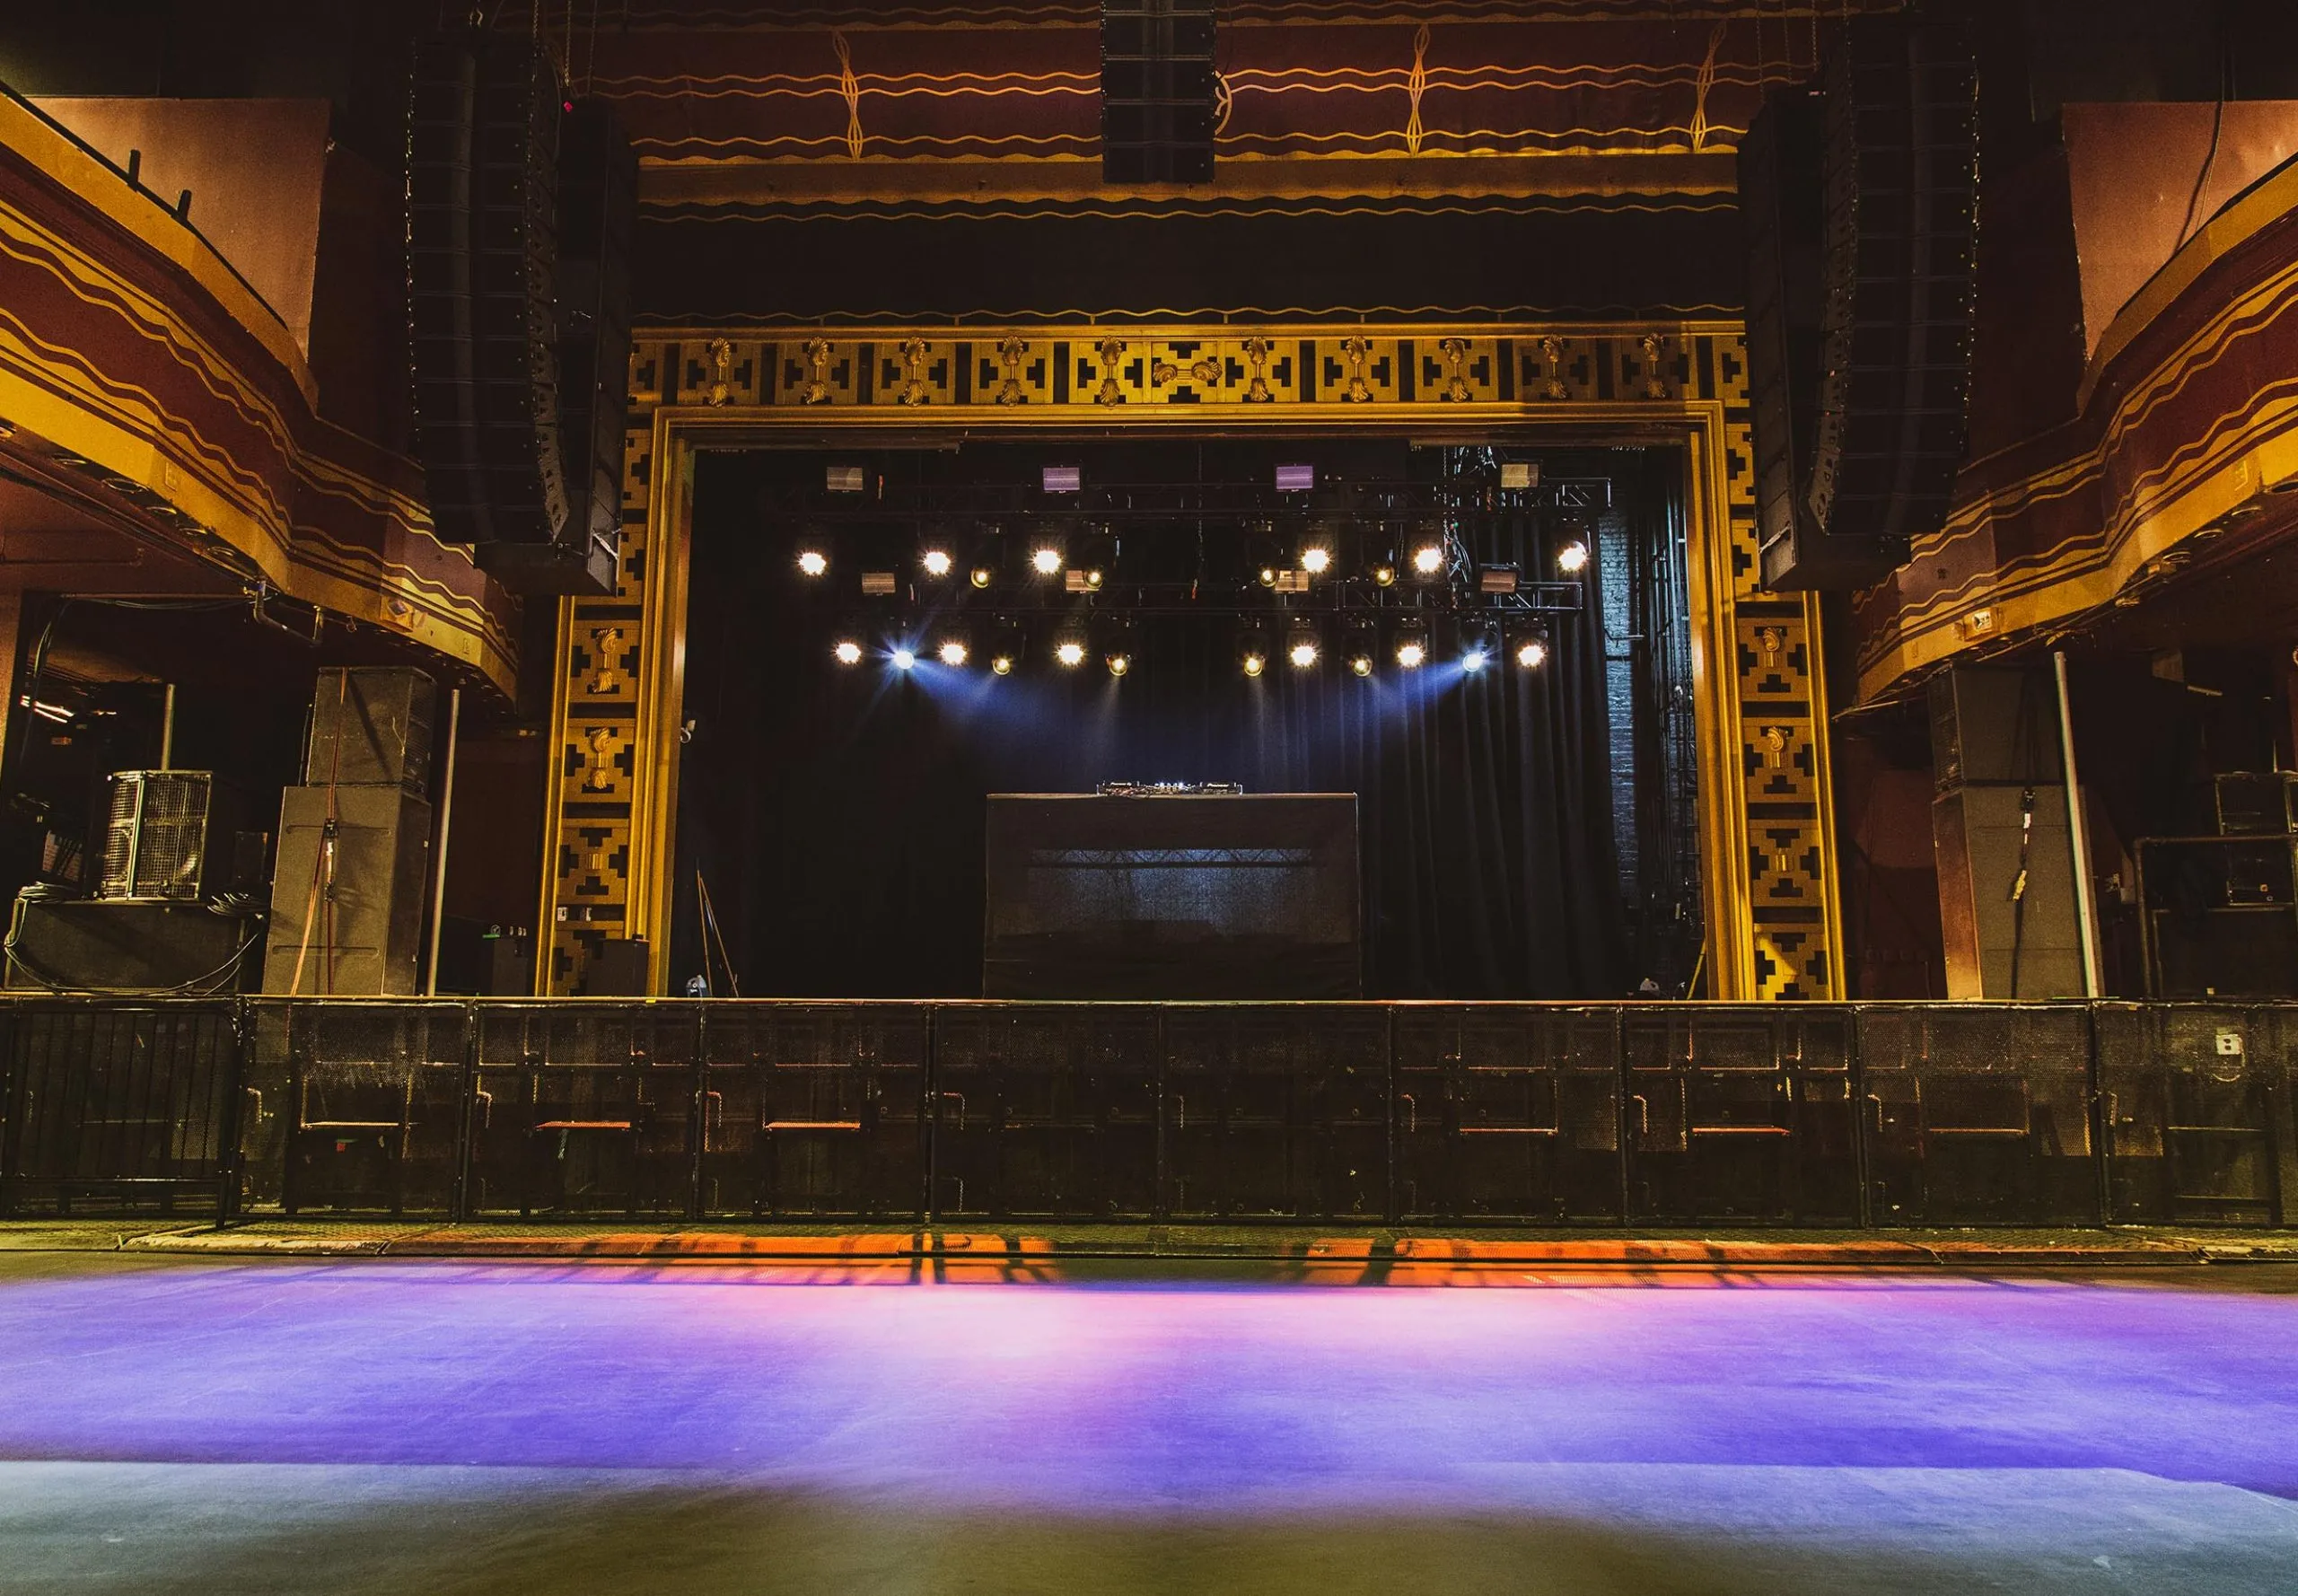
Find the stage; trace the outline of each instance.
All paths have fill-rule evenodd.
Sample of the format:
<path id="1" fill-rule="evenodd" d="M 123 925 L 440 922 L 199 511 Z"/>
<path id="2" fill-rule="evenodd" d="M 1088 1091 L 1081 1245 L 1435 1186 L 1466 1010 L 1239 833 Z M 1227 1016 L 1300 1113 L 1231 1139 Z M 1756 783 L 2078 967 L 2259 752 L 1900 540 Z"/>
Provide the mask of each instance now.
<path id="1" fill-rule="evenodd" d="M 2298 1330 L 2298 1268 L 2275 1265 L 1966 1275 L 1937 1270 L 1602 1272 L 1494 1290 L 1322 1289 L 1137 1267 L 1094 1284 L 847 1285 L 837 1270 L 329 1260 L 203 1262 L 127 1255 L 0 1253 L 0 1590 L 630 1591 L 1079 1591 L 1942 1592 L 1984 1588 L 2262 1592 L 2287 1589 L 2298 1564 L 2298 1385 L 2283 1354 Z"/>

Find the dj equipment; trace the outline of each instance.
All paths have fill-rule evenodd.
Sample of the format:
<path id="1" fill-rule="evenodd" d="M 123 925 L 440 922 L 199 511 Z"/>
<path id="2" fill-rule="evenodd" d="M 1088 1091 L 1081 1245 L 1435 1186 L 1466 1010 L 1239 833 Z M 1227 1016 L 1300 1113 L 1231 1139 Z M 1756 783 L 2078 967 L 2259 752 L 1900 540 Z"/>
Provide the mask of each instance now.
<path id="1" fill-rule="evenodd" d="M 987 803 L 985 996 L 1077 999 L 1354 999 L 1362 992 L 1356 798 L 1352 794 L 1121 797 L 991 794 Z"/>
<path id="2" fill-rule="evenodd" d="M 1213 180 L 1217 88 L 1215 63 L 1215 0 L 1103 0 L 1101 24 L 1102 180 L 1111 184 L 1199 184 Z"/>
<path id="3" fill-rule="evenodd" d="M 1147 783 L 1114 781 L 1099 784 L 1095 792 L 1101 796 L 1168 797 L 1172 796 L 1241 796 L 1245 791 L 1241 784 L 1224 782 L 1162 782 Z"/>
<path id="4" fill-rule="evenodd" d="M 1818 96 L 1806 89 L 1773 92 L 1741 148 L 1741 187 L 1750 224 L 1750 353 L 1764 583 L 1771 588 L 1859 589 L 1906 562 L 1909 539 L 1943 524 L 1964 447 L 1974 309 L 1978 173 L 1977 68 L 1967 40 L 1954 25 L 1894 14 L 1853 18 L 1826 67 Z"/>

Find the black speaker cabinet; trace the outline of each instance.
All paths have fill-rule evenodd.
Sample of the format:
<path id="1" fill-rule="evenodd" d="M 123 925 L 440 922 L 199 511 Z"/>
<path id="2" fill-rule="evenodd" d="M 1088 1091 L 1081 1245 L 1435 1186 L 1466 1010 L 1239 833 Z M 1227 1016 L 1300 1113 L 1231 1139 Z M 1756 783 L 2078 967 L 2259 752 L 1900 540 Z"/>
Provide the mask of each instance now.
<path id="1" fill-rule="evenodd" d="M 433 747 L 436 692 L 432 678 L 419 671 L 398 668 L 328 668 L 320 671 L 315 689 L 303 778 L 305 785 L 392 785 L 417 798 L 427 798 Z"/>
<path id="2" fill-rule="evenodd" d="M 1860 589 L 1906 562 L 1909 539 L 1943 525 L 1964 448 L 1974 310 L 1978 175 L 1977 69 L 1967 39 L 1955 25 L 1894 14 L 1854 18 L 1827 65 L 1815 109 L 1806 91 L 1770 96 L 1741 153 L 1741 190 L 1749 200 L 1750 363 L 1765 585 L 1784 589 Z M 1807 203 L 1816 167 L 1820 206 Z M 1818 341 L 1810 340 L 1816 287 Z"/>
<path id="3" fill-rule="evenodd" d="M 5 986 L 11 990 L 72 990 L 201 994 L 251 990 L 260 962 L 259 942 L 261 924 L 250 916 L 218 915 L 201 903 L 66 899 L 28 894 L 16 899 L 11 928 Z"/>
<path id="4" fill-rule="evenodd" d="M 1940 792 L 1971 784 L 2056 785 L 2061 781 L 2060 740 L 2055 683 L 2044 671 L 2002 667 L 1955 667 L 1933 676 L 1927 688 L 1934 782 Z"/>
<path id="5" fill-rule="evenodd" d="M 1952 999 L 2043 999 L 2083 996 L 2083 963 L 2064 786 L 1969 785 L 1934 799 L 1934 823 L 1948 994 Z M 2024 794 L 2033 791 L 2033 824 L 2028 849 L 2023 915 L 2011 896 L 2018 874 Z"/>
<path id="6" fill-rule="evenodd" d="M 1217 94 L 1215 53 L 1216 22 L 1215 0 L 1103 0 L 1101 24 L 1102 180 L 1109 184 L 1203 184 L 1213 180 Z"/>
<path id="7" fill-rule="evenodd" d="M 311 995 L 409 995 L 417 992 L 432 823 L 431 806 L 395 786 L 338 786 L 333 790 L 337 829 L 331 872 L 321 861 L 330 794 L 324 787 L 289 787 L 284 795 L 265 969 L 265 993 Z"/>

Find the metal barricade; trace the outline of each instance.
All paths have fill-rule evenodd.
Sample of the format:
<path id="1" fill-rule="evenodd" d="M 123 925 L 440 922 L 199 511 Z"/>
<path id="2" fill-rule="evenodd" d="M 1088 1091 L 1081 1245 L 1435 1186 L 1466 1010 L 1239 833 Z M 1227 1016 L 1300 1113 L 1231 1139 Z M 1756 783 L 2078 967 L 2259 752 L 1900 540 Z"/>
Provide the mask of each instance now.
<path id="1" fill-rule="evenodd" d="M 1625 1215 L 1621 1158 L 1618 1011 L 1513 1004 L 1412 1004 L 1394 1011 L 1394 1084 L 1391 1111 L 1396 1149 L 1396 1207 L 1400 1218 L 1617 1222 Z"/>
<path id="2" fill-rule="evenodd" d="M 927 1058 L 931 1009 L 925 1004 L 727 1001 L 704 1009 L 700 1212 L 713 1215 L 922 1216 L 925 1207 Z"/>
<path id="3" fill-rule="evenodd" d="M 246 1009 L 249 1046 L 242 1091 L 241 1193 L 246 1211 L 276 1205 L 283 1214 L 376 1214 L 452 1216 L 460 1212 L 469 1101 L 469 1006 L 461 1002 L 375 999 L 311 1001 L 250 999 Z"/>
<path id="4" fill-rule="evenodd" d="M 1350 1005 L 1183 1004 L 1162 1013 L 1162 1211 L 1176 1217 L 1381 1220 L 1388 1213 L 1388 1034 L 1383 1011 Z"/>
<path id="5" fill-rule="evenodd" d="M 2104 1004 L 2096 1010 L 2099 1092 L 2110 1218 L 2119 1223 L 2267 1224 L 2285 1222 L 2291 1206 L 2284 1179 L 2291 1132 L 2280 1101 L 2286 1088 L 2285 1026 L 2276 1013 L 2228 1004 L 2161 1006 Z"/>
<path id="6" fill-rule="evenodd" d="M 2091 1130 L 2091 1010 L 2082 1004 L 1881 1005 L 1860 1010 L 1859 1038 L 1872 1218 L 1876 1224 L 2097 1224 L 2102 1218 L 2101 1185 Z"/>
<path id="7" fill-rule="evenodd" d="M 192 1213 L 229 1211 L 239 1056 L 237 1009 L 229 999 L 104 1004 L 31 997 L 10 1005 L 6 1083 L 0 1130 L 0 1211 L 15 1214 L 151 1211 Z"/>
<path id="8" fill-rule="evenodd" d="M 956 1004 L 936 1006 L 934 1018 L 933 1208 L 949 1216 L 1147 1217 L 1154 1212 L 1158 1186 L 1157 1134 L 1160 1078 L 1159 1008 L 1150 1004 Z"/>
<path id="9" fill-rule="evenodd" d="M 527 1217 L 603 1215 L 684 1217 L 695 1208 L 698 1006 L 692 1002 L 535 1002 L 476 1004 L 469 1212 Z"/>
<path id="10" fill-rule="evenodd" d="M 1853 1224 L 1860 1216 L 1850 1010 L 1802 1005 L 1632 1005 L 1622 1015 L 1626 1077 L 1630 1215 L 1647 1221 Z"/>

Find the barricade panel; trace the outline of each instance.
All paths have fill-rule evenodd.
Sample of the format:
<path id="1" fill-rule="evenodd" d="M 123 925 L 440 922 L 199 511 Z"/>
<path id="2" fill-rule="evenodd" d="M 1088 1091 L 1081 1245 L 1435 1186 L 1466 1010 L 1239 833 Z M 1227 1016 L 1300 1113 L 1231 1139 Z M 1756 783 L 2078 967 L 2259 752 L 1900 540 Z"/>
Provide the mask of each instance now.
<path id="1" fill-rule="evenodd" d="M 478 1035 L 469 1203 L 472 1213 L 540 1217 L 601 1215 L 683 1217 L 693 1206 L 697 1013 L 693 1003 L 584 1003 L 474 1004 Z"/>
<path id="2" fill-rule="evenodd" d="M 1031 1004 L 937 1006 L 934 1024 L 934 1208 L 943 1216 L 1147 1217 L 1155 1211 L 1158 1164 L 1159 1016 L 1154 1004 Z"/>
<path id="3" fill-rule="evenodd" d="M 705 1013 L 702 1212 L 759 1218 L 789 1215 L 917 1216 L 923 1213 L 928 1005 L 890 1004 L 816 1004 L 745 1001 L 712 1003 Z"/>
<path id="4" fill-rule="evenodd" d="M 1864 1092 L 1872 1219 L 1878 1224 L 2095 1224 L 2101 1219 L 2100 1187 L 2091 1130 L 2090 1013 L 2083 1005 L 1878 1005 L 1860 1010 L 1859 1049 Z"/>
<path id="5" fill-rule="evenodd" d="M 1858 1216 L 1856 1125 L 1852 1108 L 1852 1022 L 1849 1009 L 1794 1005 L 1633 1005 L 1623 1012 L 1631 1215 L 1667 1223 L 1855 1223 Z"/>
<path id="6" fill-rule="evenodd" d="M 235 1012 L 230 1001 L 190 1001 L 111 1005 L 65 999 L 19 999 L 10 1030 L 4 1158 L 4 1202 L 9 1212 L 67 1214 L 78 1211 L 206 1213 L 218 1208 L 227 1171 L 237 1054 Z"/>
<path id="7" fill-rule="evenodd" d="M 1616 1221 L 1622 1217 L 1618 1032 L 1616 1011 L 1522 1005 L 1413 1005 L 1395 1011 L 1394 1122 L 1397 1208 L 1401 1219 Z"/>
<path id="8" fill-rule="evenodd" d="M 1170 1006 L 1163 1013 L 1163 1207 L 1176 1217 L 1343 1218 L 1375 1223 L 1387 1213 L 1387 1025 L 1381 1010 L 1235 1004 Z"/>

